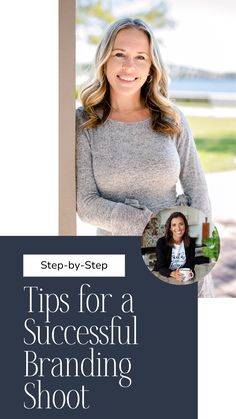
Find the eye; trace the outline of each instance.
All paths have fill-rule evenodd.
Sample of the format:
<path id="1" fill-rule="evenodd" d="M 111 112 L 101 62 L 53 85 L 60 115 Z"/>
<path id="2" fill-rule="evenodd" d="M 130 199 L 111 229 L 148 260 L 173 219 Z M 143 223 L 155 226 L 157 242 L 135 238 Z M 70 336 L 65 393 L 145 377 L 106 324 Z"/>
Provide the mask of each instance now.
<path id="1" fill-rule="evenodd" d="M 120 57 L 124 57 L 124 54 L 120 52 L 116 52 L 118 53 L 115 53 L 115 56 L 119 58 Z"/>
<path id="2" fill-rule="evenodd" d="M 139 60 L 145 60 L 145 57 L 141 55 L 138 55 L 137 58 Z"/>

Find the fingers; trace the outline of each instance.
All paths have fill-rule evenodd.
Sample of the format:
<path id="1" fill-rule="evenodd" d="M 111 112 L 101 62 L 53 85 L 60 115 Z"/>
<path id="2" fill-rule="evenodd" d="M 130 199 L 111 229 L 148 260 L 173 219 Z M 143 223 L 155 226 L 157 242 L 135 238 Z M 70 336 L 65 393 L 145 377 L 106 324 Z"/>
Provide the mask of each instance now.
<path id="1" fill-rule="evenodd" d="M 175 277 L 176 280 L 178 281 L 182 281 L 182 275 L 178 272 L 176 272 Z"/>
<path id="2" fill-rule="evenodd" d="M 182 281 L 182 276 L 180 272 L 179 273 L 179 269 L 176 269 L 176 270 L 172 272 L 172 276 L 173 276 L 175 280 L 180 281 Z"/>

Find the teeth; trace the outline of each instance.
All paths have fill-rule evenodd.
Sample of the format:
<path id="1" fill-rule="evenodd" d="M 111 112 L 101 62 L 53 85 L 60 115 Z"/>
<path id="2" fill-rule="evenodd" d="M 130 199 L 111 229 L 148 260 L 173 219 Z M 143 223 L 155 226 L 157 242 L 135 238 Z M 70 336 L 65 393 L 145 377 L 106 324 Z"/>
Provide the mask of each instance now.
<path id="1" fill-rule="evenodd" d="M 135 79 L 135 77 L 128 77 L 118 76 L 121 80 L 128 81 L 134 81 Z"/>

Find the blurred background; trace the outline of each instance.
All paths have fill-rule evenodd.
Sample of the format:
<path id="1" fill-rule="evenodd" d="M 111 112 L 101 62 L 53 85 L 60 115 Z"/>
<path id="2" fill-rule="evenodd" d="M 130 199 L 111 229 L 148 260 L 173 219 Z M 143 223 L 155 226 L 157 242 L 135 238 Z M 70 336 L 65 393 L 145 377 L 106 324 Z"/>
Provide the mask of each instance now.
<path id="1" fill-rule="evenodd" d="M 160 46 L 160 50 L 167 67 L 169 78 L 169 95 L 183 111 L 188 119 L 194 135 L 201 162 L 206 175 L 213 211 L 213 221 L 219 232 L 221 240 L 221 250 L 219 260 L 212 271 L 216 297 L 236 297 L 236 196 L 235 192 L 236 178 L 236 57 L 235 50 L 236 28 L 236 2 L 232 0 L 170 0 L 166 1 L 150 0 L 143 1 L 135 0 L 120 0 L 118 4 L 115 0 L 77 0 L 76 61 L 77 76 L 76 81 L 77 106 L 79 106 L 78 95 L 82 85 L 93 73 L 93 61 L 97 45 L 107 25 L 121 17 L 139 17 L 145 20 L 152 28 Z M 96 230 L 91 226 L 78 221 L 78 235 L 94 235 Z"/>

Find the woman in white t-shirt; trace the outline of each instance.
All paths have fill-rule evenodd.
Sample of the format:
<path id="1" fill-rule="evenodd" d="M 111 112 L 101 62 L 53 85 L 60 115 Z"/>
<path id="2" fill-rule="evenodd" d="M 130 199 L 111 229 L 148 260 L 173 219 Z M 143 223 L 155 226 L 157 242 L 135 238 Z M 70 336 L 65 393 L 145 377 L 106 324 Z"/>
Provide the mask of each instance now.
<path id="1" fill-rule="evenodd" d="M 157 270 L 162 276 L 171 277 L 178 281 L 181 281 L 181 275 L 179 269 L 183 267 L 185 268 L 189 268 L 194 275 L 195 255 L 195 239 L 191 238 L 188 233 L 188 223 L 185 215 L 180 212 L 174 212 L 169 217 L 166 224 L 166 231 L 165 236 L 160 238 L 157 243 L 156 251 L 157 259 Z"/>

